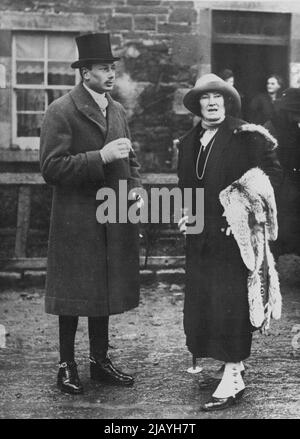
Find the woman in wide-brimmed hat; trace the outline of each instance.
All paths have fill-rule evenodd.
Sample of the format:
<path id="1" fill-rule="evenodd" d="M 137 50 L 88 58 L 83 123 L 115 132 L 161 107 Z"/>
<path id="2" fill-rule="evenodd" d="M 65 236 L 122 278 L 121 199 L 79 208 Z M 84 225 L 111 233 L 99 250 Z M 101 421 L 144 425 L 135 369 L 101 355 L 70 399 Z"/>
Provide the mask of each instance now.
<path id="1" fill-rule="evenodd" d="M 270 254 L 268 260 L 268 273 L 272 274 L 273 295 L 270 300 L 267 291 L 263 302 L 257 287 L 263 288 L 257 271 L 261 268 L 261 260 L 256 258 L 262 248 L 262 219 L 256 219 L 257 209 L 264 213 L 270 222 L 269 238 L 276 238 L 276 220 L 273 215 L 276 208 L 272 186 L 280 183 L 281 171 L 275 150 L 276 140 L 262 127 L 249 124 L 233 116 L 240 110 L 240 98 L 236 89 L 214 74 L 206 74 L 197 81 L 194 88 L 187 93 L 183 100 L 184 104 L 192 113 L 201 117 L 200 122 L 179 140 L 178 175 L 180 188 L 204 188 L 204 228 L 202 234 L 189 234 L 188 214 L 179 221 L 179 227 L 186 235 L 186 289 L 184 307 L 184 326 L 187 346 L 196 362 L 196 358 L 210 357 L 223 362 L 222 371 L 223 375 L 211 399 L 202 408 L 207 411 L 221 409 L 236 403 L 244 392 L 245 385 L 242 378 L 244 371 L 243 361 L 250 355 L 253 330 L 269 323 L 270 313 L 277 317 L 280 313 L 280 295 L 274 265 Z M 257 248 L 253 249 L 250 241 L 244 239 L 254 235 Z M 269 300 L 268 313 L 265 320 L 263 306 Z M 259 229 L 260 236 L 255 236 Z"/>

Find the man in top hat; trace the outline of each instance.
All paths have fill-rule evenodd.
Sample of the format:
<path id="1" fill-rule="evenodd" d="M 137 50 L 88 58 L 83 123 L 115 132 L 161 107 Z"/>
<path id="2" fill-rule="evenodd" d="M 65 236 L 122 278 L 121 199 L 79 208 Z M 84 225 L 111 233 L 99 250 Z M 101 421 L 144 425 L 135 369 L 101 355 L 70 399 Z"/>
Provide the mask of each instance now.
<path id="1" fill-rule="evenodd" d="M 129 190 L 141 185 L 138 164 L 132 147 L 124 109 L 121 104 L 112 99 L 109 94 L 115 83 L 115 63 L 119 58 L 114 57 L 111 50 L 109 34 L 98 33 L 82 35 L 76 38 L 80 58 L 71 67 L 80 69 L 82 81 L 68 93 L 55 101 L 48 107 L 42 126 L 40 145 L 40 164 L 42 174 L 48 184 L 53 186 L 53 199 L 50 228 L 45 306 L 46 312 L 59 316 L 60 361 L 57 384 L 62 391 L 73 394 L 82 393 L 83 389 L 78 374 L 74 356 L 74 342 L 79 316 L 87 316 L 90 347 L 90 373 L 93 380 L 125 386 L 133 384 L 133 377 L 115 368 L 107 355 L 109 315 L 125 312 L 139 305 L 139 237 L 137 225 L 126 223 L 103 223 L 96 218 L 97 203 L 96 196 L 98 190 L 105 187 L 114 189 L 118 200 L 119 181 L 124 179 Z"/>
<path id="2" fill-rule="evenodd" d="M 247 285 L 248 270 L 242 258 L 236 238 L 240 238 L 239 243 L 247 235 L 237 236 L 241 230 L 239 222 L 234 230 L 238 232 L 233 236 L 224 216 L 220 196 L 227 187 L 228 205 L 231 206 L 239 200 L 233 216 L 234 222 L 252 209 L 246 203 L 249 197 L 256 200 L 262 211 L 266 208 L 261 202 L 268 192 L 268 202 L 274 206 L 274 196 L 271 184 L 262 185 L 261 192 L 253 187 L 253 182 L 262 180 L 276 186 L 280 181 L 281 172 L 275 149 L 275 139 L 262 127 L 251 125 L 231 115 L 240 112 L 240 97 L 235 88 L 214 74 L 206 74 L 197 81 L 195 87 L 185 95 L 183 102 L 186 108 L 201 118 L 200 123 L 179 139 L 178 174 L 180 188 L 204 188 L 204 228 L 201 234 L 188 234 L 189 211 L 179 222 L 180 230 L 186 234 L 186 284 L 184 308 L 184 326 L 187 347 L 192 354 L 195 366 L 197 358 L 210 357 L 223 363 L 219 373 L 219 378 L 211 381 L 216 387 L 211 399 L 201 408 L 206 411 L 220 410 L 237 402 L 244 392 L 245 386 L 243 381 L 244 369 L 243 362 L 250 354 L 253 327 L 252 322 L 257 320 L 250 312 Z M 246 232 L 255 235 L 255 215 L 248 218 L 253 224 L 243 223 Z M 240 199 L 231 197 L 238 192 Z M 252 179 L 246 173 L 251 170 Z M 244 206 L 244 211 L 239 210 L 239 206 Z M 259 293 L 258 301 L 262 300 Z"/>

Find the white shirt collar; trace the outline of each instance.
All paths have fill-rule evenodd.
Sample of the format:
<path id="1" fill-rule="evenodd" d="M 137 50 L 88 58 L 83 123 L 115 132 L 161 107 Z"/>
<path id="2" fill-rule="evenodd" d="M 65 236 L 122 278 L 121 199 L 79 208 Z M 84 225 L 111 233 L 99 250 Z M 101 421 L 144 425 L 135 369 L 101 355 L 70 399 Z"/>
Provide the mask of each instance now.
<path id="1" fill-rule="evenodd" d="M 208 144 L 218 131 L 219 127 L 217 127 L 213 129 L 205 130 L 205 131 L 201 138 L 201 143 L 205 149 Z"/>
<path id="2" fill-rule="evenodd" d="M 97 104 L 103 112 L 105 111 L 107 106 L 108 106 L 108 101 L 105 95 L 105 93 L 100 93 L 96 92 L 88 87 L 84 82 L 83 84 L 84 88 L 88 91 Z"/>

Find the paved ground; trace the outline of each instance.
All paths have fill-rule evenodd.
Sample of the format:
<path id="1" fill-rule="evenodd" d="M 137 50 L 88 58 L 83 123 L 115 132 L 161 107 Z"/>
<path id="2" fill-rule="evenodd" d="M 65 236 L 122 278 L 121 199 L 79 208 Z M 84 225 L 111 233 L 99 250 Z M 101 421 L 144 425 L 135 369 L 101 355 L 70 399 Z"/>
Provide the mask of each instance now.
<path id="1" fill-rule="evenodd" d="M 222 412 L 206 414 L 199 411 L 199 407 L 210 395 L 210 391 L 201 389 L 202 375 L 191 375 L 186 372 L 192 359 L 186 349 L 182 326 L 183 287 L 179 285 L 160 284 L 142 288 L 141 306 L 136 310 L 111 318 L 111 355 L 115 362 L 135 374 L 136 382 L 133 388 L 125 389 L 90 384 L 87 357 L 87 321 L 81 318 L 77 339 L 77 357 L 80 373 L 85 389 L 85 395 L 75 397 L 61 394 L 55 387 L 57 368 L 57 317 L 45 315 L 43 311 L 43 290 L 29 289 L 22 291 L 3 291 L 0 295 L 0 322 L 10 334 L 6 337 L 6 348 L 0 348 L 0 418 L 90 418 L 123 419 L 142 418 L 151 419 L 240 418 L 300 418 L 300 295 L 299 286 L 283 285 L 282 289 L 284 302 L 283 317 L 280 322 L 273 322 L 270 336 L 255 335 L 251 357 L 246 363 L 246 390 L 244 399 L 240 405 Z M 207 359 L 204 363 L 206 372 L 219 368 L 220 364 Z M 299 334 L 299 349 L 296 343 Z"/>

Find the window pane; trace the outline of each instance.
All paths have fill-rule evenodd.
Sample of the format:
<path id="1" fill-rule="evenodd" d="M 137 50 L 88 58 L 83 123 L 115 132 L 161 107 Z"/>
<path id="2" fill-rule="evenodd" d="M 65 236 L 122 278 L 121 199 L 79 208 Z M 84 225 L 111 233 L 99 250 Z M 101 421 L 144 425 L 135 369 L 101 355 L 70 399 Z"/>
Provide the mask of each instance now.
<path id="1" fill-rule="evenodd" d="M 43 117 L 43 114 L 18 114 L 17 117 L 17 136 L 20 137 L 39 137 L 40 135 L 40 129 Z"/>
<path id="2" fill-rule="evenodd" d="M 32 61 L 26 62 L 19 62 L 21 61 L 17 62 L 17 83 L 20 84 L 43 84 L 44 82 L 44 64 L 41 62 L 30 62 Z"/>
<path id="3" fill-rule="evenodd" d="M 22 35 L 16 35 L 16 54 L 17 58 L 38 59 L 44 59 L 44 36 L 38 35 Z"/>
<path id="4" fill-rule="evenodd" d="M 48 38 L 48 59 L 62 60 L 66 61 L 67 60 L 72 61 L 76 59 L 76 47 L 75 38 L 71 37 L 50 35 Z"/>
<path id="5" fill-rule="evenodd" d="M 48 98 L 48 102 L 49 106 L 55 99 L 57 99 L 65 94 L 69 92 L 69 90 L 47 90 Z"/>
<path id="6" fill-rule="evenodd" d="M 44 111 L 45 109 L 45 92 L 42 90 L 18 90 L 16 91 L 17 99 L 17 111 Z"/>
<path id="7" fill-rule="evenodd" d="M 55 62 L 49 62 L 48 65 L 48 84 L 51 85 L 75 85 L 75 71 L 71 68 L 69 63 Z"/>

